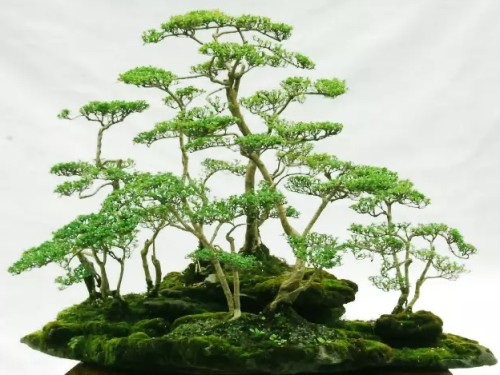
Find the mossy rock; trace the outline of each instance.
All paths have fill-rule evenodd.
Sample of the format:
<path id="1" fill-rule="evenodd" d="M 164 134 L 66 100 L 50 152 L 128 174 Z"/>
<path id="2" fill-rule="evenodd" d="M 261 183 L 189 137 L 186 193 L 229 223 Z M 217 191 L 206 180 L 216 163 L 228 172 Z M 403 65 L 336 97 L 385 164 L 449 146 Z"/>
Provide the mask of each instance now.
<path id="1" fill-rule="evenodd" d="M 170 298 L 151 298 L 143 302 L 147 312 L 147 318 L 161 317 L 171 322 L 182 316 L 202 313 L 208 311 L 216 311 L 220 306 L 186 299 Z"/>
<path id="2" fill-rule="evenodd" d="M 308 288 L 301 293 L 293 304 L 293 308 L 303 317 L 312 322 L 332 326 L 336 324 L 345 311 L 344 304 L 354 301 L 357 290 L 357 285 L 349 280 L 339 280 L 335 276 L 323 271 L 320 275 L 315 277 Z M 288 276 L 284 275 L 258 278 L 256 283 L 252 285 L 248 280 L 242 287 L 242 292 L 245 296 L 242 300 L 242 304 L 246 310 L 256 313 L 262 311 L 274 298 L 278 292 L 281 285 Z M 312 274 L 311 269 L 305 274 L 304 283 L 309 282 L 309 278 Z"/>
<path id="3" fill-rule="evenodd" d="M 89 314 L 89 305 L 84 303 L 73 307 L 60 314 L 61 320 L 47 324 L 43 329 L 25 337 L 22 341 L 33 348 L 55 356 L 77 360 L 114 369 L 145 372 L 204 374 L 266 374 L 329 373 L 367 369 L 394 369 L 409 368 L 436 369 L 470 367 L 496 363 L 493 354 L 476 342 L 453 335 L 440 335 L 435 347 L 409 348 L 393 348 L 381 341 L 374 331 L 374 322 L 342 321 L 335 327 L 312 323 L 302 317 L 289 307 L 273 315 L 243 313 L 240 319 L 232 320 L 227 312 L 207 312 L 179 317 L 172 324 L 164 318 L 139 317 L 138 313 L 151 312 L 146 308 L 140 307 L 138 296 L 124 297 L 128 302 L 134 320 L 120 322 L 106 321 L 103 313 L 96 312 L 93 317 L 102 319 L 82 323 L 77 317 Z M 145 298 L 142 303 L 152 300 Z"/>
<path id="4" fill-rule="evenodd" d="M 155 318 L 151 319 L 147 319 L 136 322 L 131 328 L 131 332 L 135 333 L 140 332 L 144 333 L 151 337 L 157 337 L 162 336 L 168 332 L 170 328 L 171 324 L 170 322 L 162 318 Z"/>
<path id="5" fill-rule="evenodd" d="M 398 348 L 408 347 L 412 348 L 427 347 L 432 347 L 437 345 L 438 340 L 443 332 L 442 328 L 443 324 L 442 319 L 431 312 L 425 311 L 419 311 L 414 313 L 406 313 L 382 315 L 375 323 L 374 331 L 384 342 L 393 347 Z"/>

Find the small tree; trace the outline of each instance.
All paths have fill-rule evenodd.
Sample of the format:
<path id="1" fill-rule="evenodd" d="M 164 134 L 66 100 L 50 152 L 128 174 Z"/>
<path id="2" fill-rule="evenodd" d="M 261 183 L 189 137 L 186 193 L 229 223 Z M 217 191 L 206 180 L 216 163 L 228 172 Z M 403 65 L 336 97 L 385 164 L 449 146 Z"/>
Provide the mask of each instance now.
<path id="1" fill-rule="evenodd" d="M 106 264 L 110 257 L 119 263 L 120 271 L 114 295 L 119 297 L 125 266 L 125 261 L 129 256 L 135 244 L 137 217 L 129 213 L 118 215 L 103 211 L 96 214 L 81 215 L 71 222 L 53 233 L 52 239 L 37 247 L 29 249 L 23 253 L 22 257 L 9 268 L 9 273 L 18 274 L 36 267 L 41 267 L 51 263 L 56 263 L 62 266 L 66 271 L 66 275 L 55 279 L 58 283 L 65 287 L 81 281 L 86 281 L 87 288 L 91 298 L 99 297 L 106 298 L 112 295 Z M 73 264 L 75 259 L 79 261 L 79 265 L 74 268 Z M 96 283 L 99 288 L 99 293 L 96 292 Z M 97 263 L 97 270 L 94 266 L 92 262 Z"/>
<path id="2" fill-rule="evenodd" d="M 440 278 L 451 280 L 455 280 L 466 271 L 464 266 L 454 261 L 448 256 L 441 254 L 443 248 L 449 250 L 454 257 L 467 258 L 476 252 L 476 248 L 465 242 L 459 231 L 444 224 L 435 223 L 414 225 L 407 223 L 398 223 L 393 221 L 393 208 L 397 205 L 419 208 L 425 207 L 430 201 L 421 193 L 415 190 L 409 181 L 400 181 L 394 188 L 379 192 L 373 196 L 361 198 L 352 208 L 360 213 L 368 214 L 374 217 L 382 216 L 386 219 L 385 223 L 366 225 L 353 224 L 350 228 L 353 237 L 346 245 L 358 259 L 368 258 L 372 260 L 377 256 L 381 261 L 380 275 L 369 277 L 376 287 L 385 291 L 398 290 L 400 295 L 392 313 L 406 313 L 411 312 L 420 295 L 422 285 L 426 280 Z M 411 270 L 415 270 L 415 261 L 420 261 L 422 265 L 421 269 L 416 271 L 416 277 L 411 277 Z"/>

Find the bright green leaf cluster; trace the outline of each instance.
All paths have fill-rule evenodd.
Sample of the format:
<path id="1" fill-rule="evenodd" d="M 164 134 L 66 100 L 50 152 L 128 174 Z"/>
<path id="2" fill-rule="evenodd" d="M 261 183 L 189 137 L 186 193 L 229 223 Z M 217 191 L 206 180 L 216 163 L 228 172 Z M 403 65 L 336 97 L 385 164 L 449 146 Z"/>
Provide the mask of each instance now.
<path id="1" fill-rule="evenodd" d="M 407 180 L 398 180 L 393 186 L 373 192 L 371 196 L 361 198 L 357 203 L 351 206 L 356 212 L 373 216 L 377 216 L 387 211 L 387 207 L 396 204 L 417 208 L 422 208 L 430 204 L 430 199 L 420 192 L 414 189 L 413 183 Z"/>
<path id="2" fill-rule="evenodd" d="M 218 172 L 225 171 L 233 174 L 239 176 L 245 176 L 246 166 L 241 165 L 239 161 L 227 162 L 229 161 L 207 158 L 201 163 L 205 170 L 205 181 L 210 177 Z"/>
<path id="3" fill-rule="evenodd" d="M 316 269 L 332 268 L 341 264 L 343 246 L 339 244 L 338 239 L 330 235 L 312 232 L 304 236 L 289 236 L 288 241 L 294 252 L 297 257 L 303 260 L 308 264 Z"/>
<path id="4" fill-rule="evenodd" d="M 242 151 L 246 153 L 257 152 L 263 152 L 270 149 L 276 148 L 286 143 L 286 140 L 282 137 L 278 135 L 270 135 L 266 133 L 254 133 L 244 137 L 240 137 L 236 139 L 236 143 L 241 147 Z"/>
<path id="5" fill-rule="evenodd" d="M 177 89 L 171 94 L 164 99 L 164 103 L 169 107 L 173 109 L 183 109 L 187 107 L 195 98 L 203 94 L 206 91 L 192 86 L 187 86 L 182 88 Z"/>
<path id="6" fill-rule="evenodd" d="M 143 35 L 143 41 L 146 43 L 156 43 L 170 36 L 183 36 L 187 37 L 195 35 L 197 31 L 213 29 L 217 29 L 221 32 L 225 32 L 229 30 L 235 32 L 246 32 L 251 31 L 256 32 L 276 40 L 281 41 L 289 38 L 292 30 L 291 26 L 281 23 L 273 23 L 269 18 L 257 16 L 247 15 L 236 17 L 229 16 L 217 10 L 199 10 L 189 12 L 183 15 L 178 15 L 171 17 L 169 21 L 162 24 L 160 30 L 148 30 Z"/>
<path id="7" fill-rule="evenodd" d="M 273 128 L 278 135 L 291 142 L 299 142 L 318 141 L 340 133 L 343 127 L 343 125 L 339 123 L 327 122 L 298 122 L 294 123 L 288 122 L 282 122 Z"/>
<path id="8" fill-rule="evenodd" d="M 108 102 L 96 101 L 92 101 L 80 108 L 80 114 L 91 121 L 96 121 L 100 123 L 104 126 L 109 126 L 121 122 L 129 115 L 133 113 L 138 113 L 142 112 L 150 106 L 146 102 L 141 100 L 142 101 L 112 101 Z"/>
<path id="9" fill-rule="evenodd" d="M 137 85 L 138 87 L 155 88 L 166 91 L 175 80 L 176 76 L 172 73 L 163 69 L 151 66 L 144 66 L 140 67 L 137 67 L 119 75 L 119 80 L 127 84 Z"/>
<path id="10" fill-rule="evenodd" d="M 8 271 L 13 274 L 19 274 L 25 271 L 28 271 L 34 268 L 39 268 L 51 263 L 58 263 L 63 261 L 68 254 L 71 254 L 72 250 L 70 246 L 64 242 L 56 241 L 50 240 L 52 241 L 47 241 L 36 247 L 31 248 L 23 252 L 21 258 L 9 267 Z"/>
<path id="11" fill-rule="evenodd" d="M 257 264 L 255 256 L 244 255 L 236 253 L 230 253 L 215 249 L 201 248 L 187 255 L 188 258 L 193 260 L 212 261 L 216 259 L 224 265 L 224 266 L 234 270 L 244 270 L 253 268 Z"/>

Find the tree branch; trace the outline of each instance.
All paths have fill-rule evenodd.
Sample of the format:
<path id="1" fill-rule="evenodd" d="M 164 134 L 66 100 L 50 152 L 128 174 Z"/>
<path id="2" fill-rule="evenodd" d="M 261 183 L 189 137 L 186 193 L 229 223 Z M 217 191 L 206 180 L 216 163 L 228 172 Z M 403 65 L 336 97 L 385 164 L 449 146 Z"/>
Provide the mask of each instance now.
<path id="1" fill-rule="evenodd" d="M 81 191 L 79 194 L 79 199 L 85 199 L 96 195 L 100 190 L 106 186 L 110 186 L 114 184 L 111 182 L 107 182 L 109 183 L 106 183 L 97 188 L 93 193 L 85 195 L 81 195 Z"/>

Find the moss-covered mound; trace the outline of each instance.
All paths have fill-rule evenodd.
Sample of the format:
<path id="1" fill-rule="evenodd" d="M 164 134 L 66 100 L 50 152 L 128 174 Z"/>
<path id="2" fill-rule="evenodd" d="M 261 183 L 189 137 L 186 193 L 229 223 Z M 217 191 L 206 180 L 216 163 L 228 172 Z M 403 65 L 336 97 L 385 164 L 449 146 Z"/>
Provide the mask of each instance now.
<path id="1" fill-rule="evenodd" d="M 164 281 L 164 291 L 160 297 L 153 298 L 135 294 L 124 296 L 122 301 L 111 299 L 101 302 L 87 301 L 62 311 L 54 322 L 48 323 L 42 330 L 24 337 L 22 341 L 37 350 L 56 356 L 78 360 L 90 364 L 128 371 L 155 371 L 194 374 L 265 374 L 326 373 L 351 371 L 363 369 L 387 369 L 402 368 L 441 369 L 490 365 L 497 362 L 491 352 L 476 342 L 457 336 L 440 333 L 431 347 L 400 341 L 395 346 L 387 345 L 387 338 L 379 335 L 381 320 L 374 322 L 332 320 L 329 325 L 313 323 L 314 315 L 300 310 L 300 303 L 329 308 L 354 298 L 355 285 L 326 275 L 314 282 L 312 289 L 296 306 L 271 315 L 245 312 L 239 320 L 231 320 L 221 303 L 197 297 L 212 288 L 214 295 L 218 289 L 215 285 L 185 286 L 179 279 L 179 274 L 170 274 Z M 248 298 L 263 298 L 277 279 L 263 275 L 257 282 L 245 286 Z M 315 295 L 321 300 L 312 300 Z"/>
<path id="2" fill-rule="evenodd" d="M 344 304 L 354 301 L 358 286 L 354 282 L 347 280 L 341 280 L 326 272 L 322 272 L 319 276 L 315 276 L 309 288 L 299 295 L 293 306 L 296 311 L 303 317 L 312 322 L 334 326 L 345 311 Z M 185 274 L 173 272 L 167 275 L 163 280 L 160 290 L 160 295 L 169 298 L 188 298 L 218 306 L 220 311 L 225 309 L 225 299 L 220 286 L 216 281 L 214 274 L 205 275 L 205 281 L 189 285 L 184 284 Z M 276 295 L 281 284 L 285 279 L 287 275 L 270 273 L 265 268 L 265 272 L 253 274 L 249 277 L 242 277 L 241 286 L 241 299 L 244 310 L 253 313 L 260 313 L 271 302 Z M 276 272 L 281 271 L 284 266 L 280 266 L 281 261 L 276 260 L 271 271 Z M 304 282 L 308 282 L 313 273 L 311 269 L 305 274 Z M 192 275 L 189 271 L 190 279 L 192 279 Z"/>
<path id="3" fill-rule="evenodd" d="M 415 348 L 422 347 L 431 347 L 436 345 L 443 332 L 442 328 L 443 324 L 442 320 L 437 316 L 431 312 L 425 311 L 419 311 L 415 313 L 406 313 L 383 315 L 376 320 L 374 328 L 377 335 L 381 338 L 383 342 L 393 347 L 399 348 L 404 347 L 411 347 Z"/>

